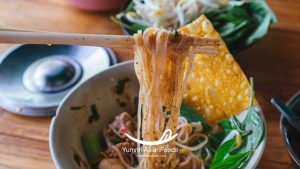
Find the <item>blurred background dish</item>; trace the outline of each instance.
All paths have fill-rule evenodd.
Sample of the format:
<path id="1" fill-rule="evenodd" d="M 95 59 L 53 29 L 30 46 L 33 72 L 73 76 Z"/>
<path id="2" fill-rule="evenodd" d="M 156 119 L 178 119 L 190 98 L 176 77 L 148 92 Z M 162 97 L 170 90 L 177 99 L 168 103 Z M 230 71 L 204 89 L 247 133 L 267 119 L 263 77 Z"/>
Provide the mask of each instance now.
<path id="1" fill-rule="evenodd" d="M 146 2 L 138 0 L 131 0 L 121 12 L 114 17 L 112 17 L 113 21 L 122 27 L 127 34 L 132 34 L 139 30 L 143 30 L 148 27 L 152 26 L 161 28 L 172 29 L 177 29 L 192 22 L 202 14 L 204 14 L 213 24 L 224 40 L 231 51 L 236 53 L 244 49 L 249 47 L 265 36 L 269 30 L 269 26 L 277 22 L 277 20 L 274 14 L 264 0 L 251 1 L 245 0 L 236 1 L 232 0 L 215 1 L 213 0 L 202 0 L 172 1 L 172 4 L 166 0 L 158 2 L 149 1 L 147 5 Z M 198 28 L 190 28 L 197 31 L 201 26 L 200 24 Z"/>
<path id="2" fill-rule="evenodd" d="M 49 116 L 54 115 L 57 107 L 64 97 L 70 90 L 73 87 L 83 82 L 90 77 L 116 63 L 116 58 L 114 54 L 110 49 L 97 47 L 62 45 L 17 45 L 2 55 L 0 62 L 0 77 L 1 81 L 0 86 L 0 107 L 14 113 L 30 116 Z"/>
<path id="3" fill-rule="evenodd" d="M 285 144 L 287 148 L 291 158 L 294 164 L 296 169 L 300 168 L 300 133 L 282 116 L 281 115 L 280 123 L 280 127 L 282 136 Z M 287 106 L 293 111 L 300 116 L 300 92 L 299 92 L 295 95 L 288 101 Z"/>

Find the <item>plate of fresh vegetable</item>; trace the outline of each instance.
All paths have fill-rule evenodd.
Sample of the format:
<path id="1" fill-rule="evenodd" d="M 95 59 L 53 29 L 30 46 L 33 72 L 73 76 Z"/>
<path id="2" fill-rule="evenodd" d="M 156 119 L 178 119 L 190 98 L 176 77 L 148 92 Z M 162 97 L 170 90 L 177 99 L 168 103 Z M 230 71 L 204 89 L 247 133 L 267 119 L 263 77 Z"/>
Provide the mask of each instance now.
<path id="1" fill-rule="evenodd" d="M 165 0 L 158 1 L 156 0 L 131 0 L 120 13 L 112 17 L 112 20 L 123 28 L 127 34 L 134 34 L 139 30 L 143 30 L 149 27 L 154 27 L 170 29 L 178 29 L 192 22 L 201 15 L 205 15 L 212 23 L 213 25 L 220 34 L 229 48 L 233 52 L 238 52 L 254 44 L 266 35 L 271 25 L 277 22 L 277 18 L 264 0 L 173 0 L 175 1 Z"/>

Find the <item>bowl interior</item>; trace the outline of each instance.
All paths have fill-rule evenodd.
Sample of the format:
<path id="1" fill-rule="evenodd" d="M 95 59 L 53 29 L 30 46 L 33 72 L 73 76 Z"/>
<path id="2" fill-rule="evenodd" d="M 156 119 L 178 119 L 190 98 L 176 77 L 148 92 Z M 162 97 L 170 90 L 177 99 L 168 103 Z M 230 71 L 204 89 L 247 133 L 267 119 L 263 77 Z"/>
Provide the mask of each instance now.
<path id="1" fill-rule="evenodd" d="M 139 87 L 135 74 L 133 72 L 133 62 L 119 64 L 106 71 L 100 73 L 81 85 L 75 90 L 72 91 L 65 99 L 59 107 L 57 111 L 57 115 L 53 118 L 50 130 L 50 148 L 53 160 L 57 168 L 65 169 L 68 168 L 76 169 L 83 168 L 87 165 L 86 159 L 81 146 L 80 137 L 82 134 L 88 131 L 93 131 L 97 133 L 101 132 L 103 127 L 118 114 L 123 111 L 128 109 L 127 107 L 123 107 L 119 105 L 120 100 L 129 106 L 133 104 L 134 99 L 137 95 Z M 126 91 L 128 94 L 129 99 L 119 95 L 114 92 L 114 88 L 118 81 L 125 78 L 129 79 L 126 86 Z M 92 109 L 96 109 L 99 116 L 98 120 Z M 78 157 L 80 157 L 80 166 L 78 163 Z"/>
<path id="2" fill-rule="evenodd" d="M 138 93 L 139 85 L 134 72 L 134 65 L 132 61 L 119 64 L 112 67 L 105 71 L 104 71 L 93 77 L 75 89 L 66 97 L 59 107 L 58 111 L 51 124 L 50 131 L 50 149 L 53 160 L 57 168 L 62 169 L 71 168 L 73 169 L 88 168 L 85 156 L 80 141 L 80 136 L 87 131 L 92 131 L 100 133 L 105 125 L 109 122 L 118 114 L 131 107 L 125 108 L 119 105 L 119 101 L 117 101 L 123 97 L 112 91 L 118 80 L 123 79 L 125 77 L 130 79 L 126 86 L 126 90 L 130 99 L 125 104 L 129 106 L 133 104 L 134 100 Z M 257 149 L 245 168 L 255 168 L 261 157 L 265 144 L 265 137 L 264 139 Z M 95 106 L 99 115 L 99 120 L 94 120 L 94 116 L 91 110 Z M 239 120 L 245 118 L 246 111 L 238 116 Z"/>

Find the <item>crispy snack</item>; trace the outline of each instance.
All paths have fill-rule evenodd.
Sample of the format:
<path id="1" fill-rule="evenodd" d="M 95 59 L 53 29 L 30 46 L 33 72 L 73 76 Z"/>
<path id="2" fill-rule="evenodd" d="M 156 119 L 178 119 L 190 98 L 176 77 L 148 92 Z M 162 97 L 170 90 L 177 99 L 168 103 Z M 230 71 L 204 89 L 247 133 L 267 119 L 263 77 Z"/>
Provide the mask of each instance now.
<path id="1" fill-rule="evenodd" d="M 184 96 L 184 101 L 190 106 L 202 114 L 206 118 L 209 123 L 214 124 L 222 119 L 227 118 L 234 114 L 236 115 L 247 108 L 249 103 L 250 89 L 250 85 L 242 70 L 229 51 L 224 42 L 222 42 L 222 45 L 217 47 L 218 53 L 217 55 L 196 54 L 194 62 L 194 69 L 189 78 Z M 203 15 L 193 22 L 181 28 L 180 31 L 184 33 L 188 33 L 203 37 L 216 38 L 222 38 L 214 28 L 210 21 Z"/>

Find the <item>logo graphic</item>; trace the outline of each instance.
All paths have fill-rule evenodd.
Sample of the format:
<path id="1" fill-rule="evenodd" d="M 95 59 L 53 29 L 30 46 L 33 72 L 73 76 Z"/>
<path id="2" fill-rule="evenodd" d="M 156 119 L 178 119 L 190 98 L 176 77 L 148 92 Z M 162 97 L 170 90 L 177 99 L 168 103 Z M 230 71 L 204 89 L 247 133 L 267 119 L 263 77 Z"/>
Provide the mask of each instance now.
<path id="1" fill-rule="evenodd" d="M 165 130 L 160 139 L 156 141 L 146 141 L 137 139 L 131 136 L 126 133 L 127 131 L 126 127 L 125 129 L 124 127 L 121 131 L 121 133 L 131 140 L 140 144 L 145 145 L 151 146 L 156 145 L 160 145 L 168 142 L 172 140 L 176 137 L 177 137 L 178 134 L 177 133 L 173 135 L 172 136 L 172 131 L 169 129 Z"/>

